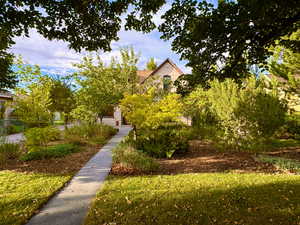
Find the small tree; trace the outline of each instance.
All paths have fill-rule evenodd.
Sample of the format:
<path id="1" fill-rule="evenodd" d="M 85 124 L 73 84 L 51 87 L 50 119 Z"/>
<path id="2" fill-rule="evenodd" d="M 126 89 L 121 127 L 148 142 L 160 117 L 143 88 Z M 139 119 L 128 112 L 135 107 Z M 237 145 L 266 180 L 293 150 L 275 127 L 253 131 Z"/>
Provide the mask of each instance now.
<path id="1" fill-rule="evenodd" d="M 155 70 L 157 67 L 157 65 L 154 58 L 152 57 L 151 57 L 147 64 L 147 70 Z"/>
<path id="2" fill-rule="evenodd" d="M 70 114 L 73 109 L 74 109 L 76 105 L 74 93 L 69 85 L 60 80 L 52 80 L 52 83 L 50 89 L 50 96 L 51 104 L 49 105 L 49 109 L 53 112 L 59 112 L 63 115 L 65 127 L 67 130 L 67 124 L 70 118 Z"/>
<path id="3" fill-rule="evenodd" d="M 182 118 L 182 104 L 180 100 L 180 96 L 176 94 L 170 94 L 158 99 L 153 88 L 144 94 L 127 95 L 124 99 L 121 100 L 121 108 L 126 120 L 133 125 L 135 133 L 135 139 L 137 147 L 154 156 L 159 157 L 171 157 L 175 152 L 180 150 L 183 151 L 187 149 L 187 138 L 181 133 L 182 127 L 181 116 Z"/>
<path id="4" fill-rule="evenodd" d="M 97 117 L 101 120 L 106 113 L 122 99 L 124 93 L 135 93 L 137 90 L 137 77 L 136 72 L 137 68 L 136 65 L 138 61 L 138 57 L 132 48 L 130 50 L 129 48 L 120 50 L 121 58 L 119 62 L 116 58 L 112 58 L 109 65 L 105 65 L 98 55 L 96 63 L 93 62 L 93 58 L 91 56 L 83 58 L 83 62 L 76 65 L 80 71 L 75 75 L 77 82 L 80 87 L 77 93 L 77 104 L 79 108 L 74 111 L 77 112 L 72 115 L 79 115 L 78 112 L 84 112 L 81 110 L 86 110 L 90 112 L 89 114 L 95 116 L 94 121 Z M 80 116 L 81 119 L 86 117 Z"/>
<path id="5" fill-rule="evenodd" d="M 20 87 L 16 88 L 15 92 L 16 96 L 13 102 L 11 103 L 15 113 L 19 119 L 23 121 L 32 125 L 38 126 L 52 122 L 53 118 L 53 113 L 49 109 L 50 104 L 51 106 L 50 92 L 52 81 L 50 77 L 42 74 L 38 65 L 34 66 L 24 64 L 21 58 L 18 58 L 16 64 L 18 68 L 17 72 L 20 82 Z"/>

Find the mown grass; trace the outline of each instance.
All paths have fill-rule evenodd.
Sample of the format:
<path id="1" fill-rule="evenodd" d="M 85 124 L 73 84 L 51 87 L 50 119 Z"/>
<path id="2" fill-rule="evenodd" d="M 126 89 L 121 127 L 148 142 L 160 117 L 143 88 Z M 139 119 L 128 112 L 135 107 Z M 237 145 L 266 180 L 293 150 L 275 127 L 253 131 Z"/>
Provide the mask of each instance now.
<path id="1" fill-rule="evenodd" d="M 71 178 L 71 175 L 60 175 L 38 174 L 29 174 L 5 170 L 0 172 L 0 225 L 15 225 L 24 224 L 34 213 L 40 206 L 44 203 Z"/>
<path id="2" fill-rule="evenodd" d="M 212 224 L 233 224 L 254 225 L 261 224 L 265 225 L 272 224 L 284 224 L 295 225 L 300 223 L 300 176 L 290 175 L 237 174 L 231 173 L 209 173 L 203 174 L 158 175 L 154 176 L 140 176 L 132 177 L 110 176 L 106 183 L 104 188 L 99 192 L 85 221 L 85 225 L 114 224 L 128 224 L 132 225 L 153 224 L 199 224 L 203 225 Z"/>

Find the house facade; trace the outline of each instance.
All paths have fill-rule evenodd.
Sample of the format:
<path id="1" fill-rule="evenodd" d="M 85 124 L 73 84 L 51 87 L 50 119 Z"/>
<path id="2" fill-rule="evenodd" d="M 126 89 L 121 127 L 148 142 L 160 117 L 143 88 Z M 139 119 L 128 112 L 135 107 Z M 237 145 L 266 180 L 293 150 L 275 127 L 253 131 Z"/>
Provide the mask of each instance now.
<path id="1" fill-rule="evenodd" d="M 162 62 L 155 70 L 138 70 L 137 73 L 138 78 L 141 85 L 145 83 L 149 79 L 153 79 L 151 78 L 157 79 L 157 85 L 161 88 L 165 89 L 169 89 L 171 87 L 170 91 L 175 93 L 176 89 L 170 85 L 175 82 L 180 76 L 184 74 L 180 68 L 173 62 L 168 58 Z M 121 111 L 119 107 L 115 107 L 114 112 L 113 118 L 114 122 L 110 121 L 110 122 L 106 119 L 108 123 L 112 124 L 113 123 L 117 126 L 121 126 L 122 124 L 122 115 Z"/>

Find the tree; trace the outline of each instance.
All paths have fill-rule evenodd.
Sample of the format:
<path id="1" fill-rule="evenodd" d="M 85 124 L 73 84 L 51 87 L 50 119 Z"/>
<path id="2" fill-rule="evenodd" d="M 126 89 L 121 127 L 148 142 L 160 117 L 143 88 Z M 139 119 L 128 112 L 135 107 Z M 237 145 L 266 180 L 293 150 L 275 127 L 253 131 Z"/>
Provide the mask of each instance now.
<path id="1" fill-rule="evenodd" d="M 78 105 L 73 114 L 78 118 L 87 118 L 81 115 L 86 110 L 88 113 L 93 115 L 94 120 L 99 117 L 102 121 L 103 116 L 115 106 L 123 96 L 124 93 L 135 93 L 137 90 L 137 77 L 136 72 L 137 68 L 136 66 L 139 57 L 135 54 L 132 48 L 130 49 L 120 49 L 121 57 L 120 61 L 114 58 L 113 58 L 108 66 L 104 64 L 100 57 L 98 55 L 96 63 L 93 63 L 93 59 L 91 56 L 83 58 L 82 63 L 76 65 L 80 70 L 78 74 L 76 74 L 77 82 L 80 87 L 77 93 L 77 105 Z"/>
<path id="2" fill-rule="evenodd" d="M 0 74 L 0 91 L 1 89 L 10 88 L 14 88 L 17 82 L 17 78 L 11 67 L 13 60 L 13 55 L 5 52 L 0 49 L 0 69 L 1 67 Z M 1 47 L 1 43 L 0 45 Z"/>
<path id="3" fill-rule="evenodd" d="M 153 57 L 151 57 L 147 64 L 147 70 L 155 70 L 157 67 L 157 65 Z"/>
<path id="4" fill-rule="evenodd" d="M 67 128 L 67 124 L 70 118 L 70 114 L 73 109 L 74 109 L 76 105 L 75 98 L 74 94 L 71 88 L 67 83 L 57 79 L 52 79 L 52 83 L 50 89 L 49 97 L 51 102 L 48 108 L 53 112 L 60 112 L 63 116 L 64 120 L 65 128 Z"/>
<path id="5" fill-rule="evenodd" d="M 223 79 L 228 78 L 232 78 L 237 81 L 249 75 L 249 65 L 266 65 L 266 59 L 273 53 L 267 48 L 273 45 L 278 40 L 283 44 L 290 47 L 294 51 L 299 51 L 300 47 L 299 41 L 279 40 L 282 36 L 291 34 L 299 28 L 300 23 L 300 5 L 298 0 L 291 0 L 287 1 L 283 0 L 240 0 L 236 1 L 226 0 L 219 1 L 217 8 L 205 1 L 200 2 L 196 0 L 176 0 L 168 11 L 163 15 L 164 23 L 158 28 L 163 33 L 162 38 L 168 40 L 172 39 L 172 49 L 179 54 L 181 54 L 181 59 L 189 60 L 187 65 L 193 68 L 192 78 L 186 76 L 189 86 L 194 87 L 199 84 L 207 85 L 208 81 L 214 78 Z"/>
<path id="6" fill-rule="evenodd" d="M 31 126 L 40 126 L 52 122 L 53 118 L 53 113 L 49 110 L 50 104 L 51 106 L 50 92 L 52 81 L 48 76 L 43 76 L 38 66 L 25 65 L 22 61 L 20 57 L 17 63 L 18 68 L 17 73 L 21 83 L 20 87 L 16 88 L 14 101 L 11 103 L 15 113 L 19 119 L 25 122 Z"/>
<path id="7" fill-rule="evenodd" d="M 290 88 L 294 91 L 300 90 L 300 82 L 299 78 L 294 77 L 300 73 L 300 52 L 294 52 L 291 50 L 282 45 L 278 44 L 269 50 L 273 51 L 273 56 L 270 61 L 269 66 L 270 73 L 276 76 L 284 78 L 289 84 Z M 300 41 L 300 29 L 289 36 L 286 36 L 281 39 L 283 40 L 296 41 Z"/>
<path id="8" fill-rule="evenodd" d="M 6 1 L 0 1 L 0 65 L 1 69 L 0 80 L 0 87 L 11 87 L 14 83 L 14 78 L 9 69 L 12 63 L 11 56 L 7 51 L 14 43 L 14 38 L 24 35 L 29 37 L 29 29 L 35 29 L 44 37 L 50 40 L 60 40 L 68 42 L 70 48 L 79 51 L 83 49 L 90 51 L 101 49 L 105 51 L 110 51 L 110 42 L 118 40 L 118 32 L 121 28 L 121 16 L 130 8 L 130 12 L 127 13 L 125 27 L 127 29 L 134 29 L 140 31 L 148 32 L 155 27 L 154 23 L 151 21 L 152 15 L 158 11 L 161 6 L 165 3 L 165 0 L 155 0 L 149 1 L 141 0 L 135 1 L 131 0 L 127 1 L 120 0 L 112 1 L 108 0 L 94 1 L 79 1 L 75 0 L 49 1 L 39 0 L 17 1 L 10 0 Z"/>

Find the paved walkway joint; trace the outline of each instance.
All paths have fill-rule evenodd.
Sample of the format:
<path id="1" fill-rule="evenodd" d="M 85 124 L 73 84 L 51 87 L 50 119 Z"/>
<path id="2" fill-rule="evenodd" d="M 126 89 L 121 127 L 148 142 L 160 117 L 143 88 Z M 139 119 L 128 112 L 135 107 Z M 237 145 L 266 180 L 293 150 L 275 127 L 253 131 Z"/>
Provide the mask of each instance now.
<path id="1" fill-rule="evenodd" d="M 70 183 L 48 202 L 41 210 L 38 214 L 31 218 L 27 225 L 81 225 L 87 213 L 91 202 L 94 198 L 97 192 L 102 185 L 111 168 L 112 162 L 112 157 L 111 150 L 127 135 L 131 128 L 126 126 L 120 128 L 118 133 L 92 158 L 88 162 L 72 179 Z"/>

